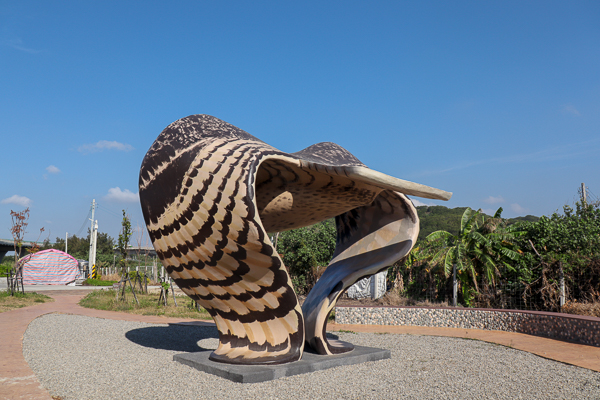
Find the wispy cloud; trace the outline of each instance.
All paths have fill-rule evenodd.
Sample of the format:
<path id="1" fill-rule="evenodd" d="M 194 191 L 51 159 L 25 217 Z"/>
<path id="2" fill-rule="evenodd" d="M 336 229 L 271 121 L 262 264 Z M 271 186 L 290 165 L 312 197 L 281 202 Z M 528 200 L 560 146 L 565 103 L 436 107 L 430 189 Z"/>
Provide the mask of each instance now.
<path id="1" fill-rule="evenodd" d="M 13 204 L 25 207 L 27 207 L 31 204 L 31 200 L 24 196 L 14 195 L 10 197 L 5 199 L 3 199 L 0 203 L 3 204 Z"/>
<path id="2" fill-rule="evenodd" d="M 103 197 L 104 200 L 114 202 L 139 202 L 139 193 L 134 193 L 128 190 L 129 189 L 122 190 L 118 187 L 108 189 L 108 194 Z"/>
<path id="3" fill-rule="evenodd" d="M 470 161 L 464 162 L 444 169 L 423 171 L 420 176 L 435 175 L 468 168 L 475 166 L 486 164 L 530 163 L 554 161 L 592 155 L 596 156 L 599 150 L 600 138 L 576 143 L 572 143 L 545 149 L 533 152 L 517 154 L 507 156 Z"/>
<path id="4" fill-rule="evenodd" d="M 415 207 L 422 206 L 430 206 L 434 204 L 428 204 L 421 201 L 413 197 L 411 197 L 411 199 Z"/>
<path id="5" fill-rule="evenodd" d="M 110 141 L 102 140 L 94 144 L 87 144 L 81 145 L 78 149 L 79 152 L 84 153 L 91 153 L 98 152 L 106 150 L 129 151 L 135 149 L 131 145 L 114 141 Z"/>
<path id="6" fill-rule="evenodd" d="M 55 166 L 53 165 L 51 165 L 46 168 L 46 171 L 52 174 L 57 174 L 61 172 L 61 170 Z"/>
<path id="7" fill-rule="evenodd" d="M 562 112 L 565 114 L 569 114 L 577 116 L 579 116 L 581 115 L 579 111 L 572 105 L 564 105 L 562 108 Z"/>
<path id="8" fill-rule="evenodd" d="M 488 204 L 496 204 L 505 202 L 504 198 L 501 196 L 496 197 L 490 196 L 482 201 Z"/>
<path id="9" fill-rule="evenodd" d="M 529 210 L 525 208 L 516 203 L 514 203 L 510 205 L 512 211 L 516 213 L 522 214 L 527 212 Z"/>
<path id="10" fill-rule="evenodd" d="M 41 50 L 39 50 L 31 48 L 24 46 L 23 42 L 21 39 L 17 38 L 16 39 L 8 40 L 4 40 L 3 39 L 2 44 L 13 48 L 20 51 L 32 54 L 36 54 L 41 52 Z"/>

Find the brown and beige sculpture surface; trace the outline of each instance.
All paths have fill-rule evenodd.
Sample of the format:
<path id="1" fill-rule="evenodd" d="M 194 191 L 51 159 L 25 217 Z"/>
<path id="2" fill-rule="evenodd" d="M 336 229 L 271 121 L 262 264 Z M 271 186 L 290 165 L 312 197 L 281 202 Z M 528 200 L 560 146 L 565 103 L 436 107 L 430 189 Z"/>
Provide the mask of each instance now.
<path id="1" fill-rule="evenodd" d="M 215 321 L 219 334 L 219 346 L 209 357 L 215 361 L 239 364 L 276 364 L 300 360 L 306 343 L 320 354 L 332 354 L 352 350 L 349 344 L 329 343 L 325 336 L 327 318 L 338 297 L 352 284 L 387 267 L 410 252 L 418 235 L 419 223 L 415 208 L 405 194 L 447 201 L 451 193 L 395 178 L 369 169 L 345 149 L 333 143 L 319 143 L 296 153 L 284 153 L 226 122 L 207 115 L 193 115 L 174 122 L 159 135 L 142 162 L 139 181 L 141 205 L 150 237 L 161 261 L 176 284 L 190 297 L 206 308 Z M 336 216 L 337 234 L 336 250 L 330 264 L 301 307 L 288 274 L 267 233 L 287 230 L 309 225 Z"/>

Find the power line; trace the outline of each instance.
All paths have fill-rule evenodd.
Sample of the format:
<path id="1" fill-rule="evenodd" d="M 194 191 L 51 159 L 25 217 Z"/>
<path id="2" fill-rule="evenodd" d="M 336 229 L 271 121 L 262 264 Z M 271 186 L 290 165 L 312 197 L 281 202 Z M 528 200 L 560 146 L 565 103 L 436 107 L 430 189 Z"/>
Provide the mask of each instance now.
<path id="1" fill-rule="evenodd" d="M 117 213 L 112 210 L 108 209 L 108 208 L 101 205 L 99 204 L 101 203 L 96 203 L 97 208 L 101 210 L 118 219 L 122 218 L 121 217 L 121 215 Z"/>
<path id="2" fill-rule="evenodd" d="M 91 205 L 87 215 L 84 220 L 81 227 L 74 236 L 76 236 L 80 237 L 80 235 L 87 224 L 91 216 Z"/>
<path id="3" fill-rule="evenodd" d="M 590 204 L 594 204 L 598 202 L 599 201 L 598 196 L 596 196 L 587 186 L 586 189 L 586 195 L 588 200 L 586 201 Z"/>
<path id="4" fill-rule="evenodd" d="M 574 198 L 574 203 L 580 202 L 584 202 L 589 205 L 596 207 L 596 206 L 600 205 L 600 200 L 589 188 L 589 187 L 582 183 L 578 190 L 577 194 Z"/>

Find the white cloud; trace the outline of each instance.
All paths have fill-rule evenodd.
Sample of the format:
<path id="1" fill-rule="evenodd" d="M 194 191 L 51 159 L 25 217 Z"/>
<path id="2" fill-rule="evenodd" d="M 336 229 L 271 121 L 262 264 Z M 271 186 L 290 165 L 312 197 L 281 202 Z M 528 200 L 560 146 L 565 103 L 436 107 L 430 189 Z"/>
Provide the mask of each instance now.
<path id="1" fill-rule="evenodd" d="M 26 47 L 23 45 L 23 41 L 21 39 L 17 38 L 18 39 L 6 40 L 2 42 L 2 43 L 15 49 L 18 50 L 28 53 L 32 54 L 36 54 L 41 52 L 42 51 Z"/>
<path id="2" fill-rule="evenodd" d="M 550 148 L 544 149 L 529 153 L 516 154 L 503 157 L 493 158 L 489 158 L 462 163 L 443 169 L 422 171 L 419 175 L 423 176 L 441 174 L 457 170 L 466 169 L 480 165 L 491 164 L 537 163 L 577 158 L 586 157 L 596 157 L 600 148 L 600 138 L 593 139 L 574 143 L 566 143 Z"/>
<path id="3" fill-rule="evenodd" d="M 513 212 L 522 214 L 528 211 L 528 210 L 516 203 L 512 203 L 510 207 Z"/>
<path id="4" fill-rule="evenodd" d="M 134 149 L 131 145 L 114 141 L 110 141 L 102 140 L 94 144 L 87 144 L 81 145 L 78 149 L 79 152 L 84 153 L 88 153 L 99 152 L 104 150 L 108 150 L 129 151 Z"/>
<path id="5" fill-rule="evenodd" d="M 429 206 L 430 204 L 423 203 L 423 202 L 417 199 L 413 198 L 411 198 L 412 201 L 414 206 L 416 207 L 419 206 Z"/>
<path id="6" fill-rule="evenodd" d="M 16 195 L 14 195 L 10 197 L 2 200 L 0 203 L 5 204 L 13 204 L 25 207 L 27 207 L 31 204 L 31 200 L 29 198 L 22 196 Z"/>
<path id="7" fill-rule="evenodd" d="M 133 193 L 127 189 L 122 190 L 118 187 L 108 189 L 108 194 L 104 196 L 104 200 L 108 201 L 123 202 L 139 202 L 139 193 Z"/>
<path id="8" fill-rule="evenodd" d="M 490 196 L 482 201 L 488 204 L 496 204 L 505 202 L 505 199 L 501 196 L 496 197 Z"/>
<path id="9" fill-rule="evenodd" d="M 60 173 L 61 171 L 60 169 L 53 165 L 51 165 L 46 168 L 46 169 L 49 173 L 56 174 Z"/>
<path id="10" fill-rule="evenodd" d="M 564 105 L 562 108 L 562 112 L 566 114 L 571 114 L 576 116 L 580 116 L 581 115 L 580 113 L 574 106 L 570 105 Z"/>

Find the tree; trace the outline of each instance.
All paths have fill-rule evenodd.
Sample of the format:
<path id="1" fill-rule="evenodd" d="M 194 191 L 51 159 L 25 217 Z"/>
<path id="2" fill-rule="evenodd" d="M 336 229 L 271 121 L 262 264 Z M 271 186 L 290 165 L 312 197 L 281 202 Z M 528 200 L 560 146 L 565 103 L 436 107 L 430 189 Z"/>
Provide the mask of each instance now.
<path id="1" fill-rule="evenodd" d="M 15 270 L 17 266 L 16 263 L 21 255 L 22 245 L 24 236 L 28 225 L 28 221 L 30 212 L 29 208 L 27 208 L 20 212 L 16 212 L 12 210 L 10 212 L 12 224 L 10 231 L 13 238 L 14 243 L 15 259 Z"/>
<path id="2" fill-rule="evenodd" d="M 589 204 L 584 204 L 577 202 L 574 209 L 567 205 L 563 206 L 563 214 L 554 213 L 549 217 L 543 216 L 536 223 L 526 222 L 521 224 L 521 228 L 528 232 L 524 239 L 527 243 L 530 239 L 538 249 L 546 253 L 565 254 L 576 251 L 579 255 L 589 256 L 597 253 L 597 249 L 600 248 L 600 207 Z"/>
<path id="3" fill-rule="evenodd" d="M 22 278 L 22 271 L 19 271 L 19 258 L 21 254 L 23 240 L 28 224 L 30 210 L 27 208 L 19 213 L 12 210 L 10 212 L 12 224 L 10 231 L 13 238 L 15 255 L 14 260 L 14 268 L 9 272 L 10 276 L 8 290 L 12 296 L 18 289 L 19 274 Z M 24 294 L 24 289 L 22 285 L 22 280 L 21 281 L 21 289 Z"/>
<path id="4" fill-rule="evenodd" d="M 588 202 L 581 199 L 574 208 L 568 205 L 563 206 L 563 214 L 556 212 L 549 217 L 543 216 L 536 222 L 523 222 L 519 224 L 520 228 L 527 233 L 519 239 L 519 245 L 526 252 L 518 264 L 519 276 L 525 287 L 523 298 L 528 299 L 528 308 L 559 311 L 566 300 L 576 300 L 593 303 L 600 300 L 600 205 L 596 202 Z"/>
<path id="5" fill-rule="evenodd" d="M 35 253 L 43 249 L 43 244 L 41 247 L 38 242 L 41 237 L 42 233 L 46 230 L 45 229 L 43 226 L 40 230 L 39 235 L 36 241 L 31 243 L 32 244 L 31 248 L 27 249 L 28 253 L 31 254 Z"/>
<path id="6" fill-rule="evenodd" d="M 97 252 L 96 265 L 100 267 L 107 265 L 112 264 L 114 257 L 115 240 L 106 233 L 100 233 L 99 231 L 97 239 Z M 81 237 L 81 238 L 74 235 L 68 238 L 68 253 L 77 259 L 88 259 L 90 238 L 90 232 L 88 227 L 88 234 L 86 238 Z M 51 248 L 63 251 L 65 250 L 65 238 L 56 237 L 55 242 L 51 244 L 44 242 L 42 249 Z"/>
<path id="7" fill-rule="evenodd" d="M 127 250 L 129 245 L 129 241 L 132 234 L 131 224 L 129 216 L 126 214 L 125 210 L 122 210 L 123 214 L 122 224 L 122 228 L 118 238 L 118 249 L 121 255 L 119 262 L 122 268 L 123 275 L 127 273 Z"/>
<path id="8" fill-rule="evenodd" d="M 131 282 L 128 269 L 127 258 L 127 251 L 132 233 L 130 218 L 126 213 L 125 210 L 122 210 L 123 214 L 121 234 L 119 234 L 118 243 L 118 248 L 121 255 L 119 262 L 122 268 L 122 276 L 119 284 L 122 284 L 120 300 L 125 301 L 125 294 L 126 284 L 129 283 L 130 288 L 137 303 L 139 306 L 139 300 L 138 300 Z M 117 290 L 117 301 L 119 298 L 119 290 Z"/>
<path id="9" fill-rule="evenodd" d="M 417 241 L 424 241 L 428 235 L 439 230 L 443 230 L 451 233 L 455 235 L 458 233 L 458 223 L 466 208 L 464 207 L 459 207 L 451 209 L 443 206 L 420 206 L 416 207 L 420 222 L 420 226 L 419 235 Z"/>
<path id="10" fill-rule="evenodd" d="M 455 235 L 458 234 L 459 224 L 466 207 L 449 208 L 442 206 L 418 206 L 416 207 L 420 222 L 420 229 L 418 238 L 418 242 L 424 241 L 430 233 L 440 230 L 444 230 Z M 527 216 L 508 219 L 503 219 L 508 226 L 520 221 L 525 221 L 536 222 L 539 218 L 528 214 Z M 487 218 L 491 217 L 482 213 L 481 215 Z"/>
<path id="11" fill-rule="evenodd" d="M 277 245 L 277 252 L 282 255 L 285 266 L 287 267 L 296 291 L 300 294 L 304 294 L 308 292 L 316 282 L 331 259 L 336 246 L 336 228 L 333 218 L 310 226 L 283 232 L 278 236 Z"/>
<path id="12" fill-rule="evenodd" d="M 463 213 L 458 234 L 455 235 L 443 230 L 434 232 L 426 237 L 434 253 L 431 260 L 433 265 L 442 267 L 447 278 L 452 271 L 453 279 L 453 306 L 457 305 L 457 276 L 461 283 L 463 301 L 470 306 L 473 294 L 479 292 L 477 280 L 478 274 L 486 277 L 488 284 L 495 286 L 495 277 L 500 275 L 499 264 L 509 269 L 512 267 L 507 261 L 516 259 L 520 256 L 511 240 L 518 234 L 515 228 L 506 227 L 506 222 L 501 218 L 502 208 L 498 209 L 493 218 L 485 219 L 481 214 L 481 210 L 474 212 L 471 208 L 467 208 Z M 471 280 L 474 285 L 471 289 L 470 285 Z"/>

